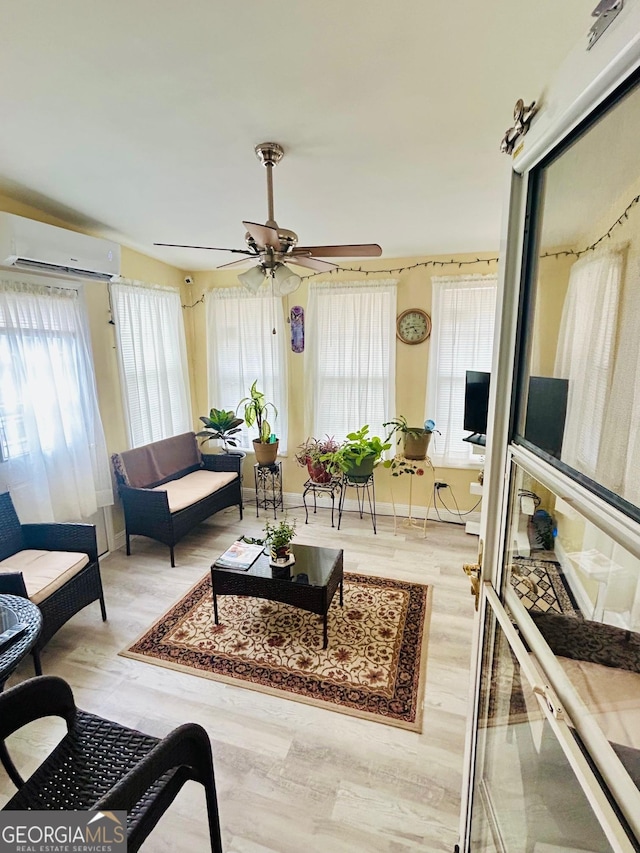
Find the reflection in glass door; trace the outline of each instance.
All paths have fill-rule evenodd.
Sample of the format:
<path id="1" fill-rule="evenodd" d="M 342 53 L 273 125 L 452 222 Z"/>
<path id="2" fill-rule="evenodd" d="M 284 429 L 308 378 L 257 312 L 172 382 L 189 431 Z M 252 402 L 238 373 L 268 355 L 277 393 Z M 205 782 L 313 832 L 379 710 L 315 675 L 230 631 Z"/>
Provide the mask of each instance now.
<path id="1" fill-rule="evenodd" d="M 470 849 L 476 853 L 543 853 L 580 850 L 601 853 L 613 850 L 631 850 L 636 849 L 616 825 L 616 818 L 578 746 L 572 730 L 564 719 L 562 711 L 494 593 L 488 592 L 480 694 L 474 806 L 472 817 Z M 596 811 L 607 828 L 611 842 L 597 817 Z"/>

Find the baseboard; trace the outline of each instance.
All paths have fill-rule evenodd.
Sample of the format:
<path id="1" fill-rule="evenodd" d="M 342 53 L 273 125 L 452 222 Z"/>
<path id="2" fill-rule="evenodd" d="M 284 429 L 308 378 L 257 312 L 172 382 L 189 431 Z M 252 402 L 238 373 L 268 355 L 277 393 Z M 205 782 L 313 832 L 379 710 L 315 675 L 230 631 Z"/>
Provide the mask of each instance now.
<path id="1" fill-rule="evenodd" d="M 461 517 L 454 512 L 438 507 L 437 514 L 435 509 L 432 505 L 429 509 L 428 521 L 453 523 L 463 525 L 469 522 L 479 524 L 480 512 L 471 512 Z M 285 510 L 304 507 L 301 493 L 283 492 Z M 376 501 L 376 515 L 381 516 L 394 516 L 394 507 L 393 503 Z M 252 506 L 255 507 L 255 489 L 243 488 L 243 499 L 246 509 Z M 426 507 L 412 505 L 411 510 L 411 518 L 424 523 Z M 395 515 L 399 518 L 409 518 L 409 505 L 395 503 Z M 346 497 L 344 503 L 343 510 L 349 512 L 358 512 L 358 504 L 356 499 Z M 331 500 L 329 496 L 318 494 L 317 498 L 318 508 L 331 508 Z M 307 501 L 308 508 L 312 508 L 312 497 L 308 496 Z M 335 498 L 335 510 L 338 511 L 338 494 Z"/>

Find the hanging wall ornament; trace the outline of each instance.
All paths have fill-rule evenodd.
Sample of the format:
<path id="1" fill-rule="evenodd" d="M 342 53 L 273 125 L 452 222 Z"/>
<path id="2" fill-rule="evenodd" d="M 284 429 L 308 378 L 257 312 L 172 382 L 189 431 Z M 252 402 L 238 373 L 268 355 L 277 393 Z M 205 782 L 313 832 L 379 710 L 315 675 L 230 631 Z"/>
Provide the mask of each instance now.
<path id="1" fill-rule="evenodd" d="M 291 348 L 294 353 L 302 353 L 304 350 L 304 309 L 300 306 L 295 306 L 291 308 L 290 315 L 291 341 Z"/>

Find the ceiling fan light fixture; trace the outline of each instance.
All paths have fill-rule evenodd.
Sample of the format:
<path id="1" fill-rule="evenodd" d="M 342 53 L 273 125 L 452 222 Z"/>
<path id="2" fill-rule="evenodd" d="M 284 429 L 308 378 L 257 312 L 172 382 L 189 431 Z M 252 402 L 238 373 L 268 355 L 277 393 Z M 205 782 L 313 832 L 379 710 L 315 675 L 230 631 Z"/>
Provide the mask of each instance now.
<path id="1" fill-rule="evenodd" d="M 265 273 L 264 269 L 261 265 L 257 265 L 238 275 L 238 279 L 242 285 L 255 294 L 259 289 L 265 279 Z"/>
<path id="2" fill-rule="evenodd" d="M 300 286 L 302 279 L 288 267 L 284 264 L 278 264 L 273 271 L 274 287 L 275 296 L 285 296 L 294 292 Z"/>

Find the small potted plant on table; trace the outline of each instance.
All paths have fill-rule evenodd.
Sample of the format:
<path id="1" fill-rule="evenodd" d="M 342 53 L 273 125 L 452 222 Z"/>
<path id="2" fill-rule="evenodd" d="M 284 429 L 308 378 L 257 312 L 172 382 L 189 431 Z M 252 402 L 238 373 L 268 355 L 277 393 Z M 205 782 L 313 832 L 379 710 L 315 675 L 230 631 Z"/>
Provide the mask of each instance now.
<path id="1" fill-rule="evenodd" d="M 295 559 L 291 551 L 290 544 L 295 535 L 296 519 L 289 521 L 286 517 L 278 523 L 273 523 L 266 521 L 264 529 L 265 535 L 265 541 L 270 549 L 270 561 L 273 566 L 280 567 L 288 566 L 294 563 Z"/>
<path id="2" fill-rule="evenodd" d="M 306 467 L 311 481 L 318 484 L 330 483 L 334 475 L 332 468 L 333 456 L 340 446 L 338 442 L 332 437 L 327 436 L 322 440 L 310 437 L 299 447 L 295 457 L 298 464 L 302 467 Z"/>
<path id="3" fill-rule="evenodd" d="M 253 440 L 254 450 L 258 464 L 262 466 L 273 465 L 276 459 L 278 450 L 278 440 L 272 432 L 271 424 L 266 420 L 270 408 L 276 418 L 278 413 L 276 407 L 271 403 L 266 401 L 264 394 L 257 389 L 257 380 L 251 385 L 249 396 L 242 399 L 238 405 L 237 410 L 244 404 L 244 420 L 249 427 L 256 425 L 259 437 Z"/>

